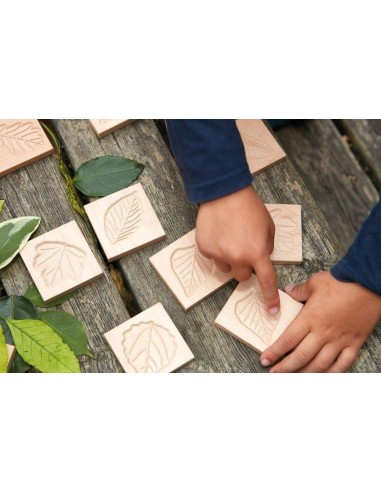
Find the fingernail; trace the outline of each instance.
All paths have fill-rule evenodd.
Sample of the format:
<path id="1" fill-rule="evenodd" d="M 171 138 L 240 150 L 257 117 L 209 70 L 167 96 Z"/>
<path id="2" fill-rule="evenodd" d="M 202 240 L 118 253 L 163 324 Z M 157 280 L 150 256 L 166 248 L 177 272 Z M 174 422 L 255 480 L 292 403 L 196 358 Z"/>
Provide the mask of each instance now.
<path id="1" fill-rule="evenodd" d="M 288 284 L 290 285 L 286 285 L 285 288 L 285 292 L 289 293 L 294 289 L 295 285 L 293 284 Z"/>
<path id="2" fill-rule="evenodd" d="M 263 367 L 269 367 L 267 366 L 271 365 L 271 363 L 268 359 L 264 358 L 266 359 L 261 360 L 261 363 Z"/>
<path id="3" fill-rule="evenodd" d="M 274 315 L 278 314 L 279 310 L 279 307 L 273 307 L 269 309 L 269 313 L 273 316 L 276 316 Z"/>

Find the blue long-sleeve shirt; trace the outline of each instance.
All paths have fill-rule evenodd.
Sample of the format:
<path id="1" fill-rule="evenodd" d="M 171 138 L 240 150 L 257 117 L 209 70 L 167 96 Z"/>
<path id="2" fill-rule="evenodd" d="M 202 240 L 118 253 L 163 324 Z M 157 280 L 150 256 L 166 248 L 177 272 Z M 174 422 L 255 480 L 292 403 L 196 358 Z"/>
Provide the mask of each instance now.
<path id="1" fill-rule="evenodd" d="M 252 179 L 246 159 L 242 141 L 234 120 L 167 120 L 167 128 L 172 149 L 183 179 L 185 189 L 188 199 L 194 203 L 200 203 L 218 198 L 242 189 L 251 183 Z M 344 257 L 331 271 L 336 279 L 346 282 L 356 282 L 381 296 L 381 200 L 379 202 L 361 228 L 353 244 Z M 271 120 L 272 125 L 276 127 L 280 120 Z"/>

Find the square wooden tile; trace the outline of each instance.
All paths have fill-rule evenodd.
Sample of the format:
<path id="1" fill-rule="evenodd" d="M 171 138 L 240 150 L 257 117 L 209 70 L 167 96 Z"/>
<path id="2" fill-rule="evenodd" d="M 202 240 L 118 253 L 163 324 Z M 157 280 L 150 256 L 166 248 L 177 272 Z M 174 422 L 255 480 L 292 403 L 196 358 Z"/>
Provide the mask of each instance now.
<path id="1" fill-rule="evenodd" d="M 231 334 L 257 351 L 261 353 L 273 343 L 279 337 L 298 314 L 304 304 L 299 303 L 283 292 L 279 290 L 281 305 L 281 309 L 277 316 L 272 316 L 267 312 L 259 285 L 256 277 L 254 273 L 248 281 L 239 283 L 237 287 L 217 317 L 215 321 L 216 326 Z"/>
<path id="2" fill-rule="evenodd" d="M 151 263 L 185 310 L 189 309 L 201 301 L 232 280 L 232 273 L 223 273 L 217 270 L 214 261 L 208 259 L 201 254 L 198 249 L 195 242 L 195 228 L 150 258 Z"/>
<path id="3" fill-rule="evenodd" d="M 265 204 L 275 224 L 275 229 L 274 250 L 270 257 L 274 264 L 301 264 L 303 259 L 302 248 L 302 229 L 301 206 L 292 204 Z"/>
<path id="4" fill-rule="evenodd" d="M 115 119 L 90 119 L 91 124 L 98 137 L 101 138 L 112 133 L 117 130 L 132 123 L 137 120 L 133 119 L 121 120 Z"/>
<path id="5" fill-rule="evenodd" d="M 16 349 L 15 346 L 7 344 L 6 346 L 7 348 L 8 354 L 8 358 L 7 369 L 8 367 L 8 370 L 11 365 L 14 357 L 16 353 Z"/>
<path id="6" fill-rule="evenodd" d="M 165 238 L 165 232 L 141 184 L 139 183 L 88 204 L 84 207 L 92 224 L 108 260 L 112 261 L 136 250 Z"/>
<path id="7" fill-rule="evenodd" d="M 39 120 L 0 120 L 0 177 L 13 171 L 43 158 L 53 153 L 54 149 L 38 121 Z"/>
<path id="8" fill-rule="evenodd" d="M 272 166 L 286 159 L 286 154 L 261 119 L 238 119 L 236 123 L 244 145 L 246 157 L 250 170 L 253 175 L 257 174 Z"/>
<path id="9" fill-rule="evenodd" d="M 158 303 L 108 332 L 103 334 L 125 371 L 131 373 L 168 373 L 176 370 L 193 360 L 194 356 L 161 303 Z"/>
<path id="10" fill-rule="evenodd" d="M 102 276 L 103 272 L 80 229 L 74 220 L 37 237 L 29 241 L 21 251 L 20 254 L 26 266 L 44 301 L 51 301 L 62 295 L 78 288 Z"/>

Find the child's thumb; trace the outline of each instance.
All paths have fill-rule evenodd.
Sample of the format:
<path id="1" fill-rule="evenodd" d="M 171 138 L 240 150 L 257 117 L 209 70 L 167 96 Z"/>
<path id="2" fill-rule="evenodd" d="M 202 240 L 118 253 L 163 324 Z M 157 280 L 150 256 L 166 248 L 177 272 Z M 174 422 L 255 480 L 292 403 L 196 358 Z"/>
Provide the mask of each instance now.
<path id="1" fill-rule="evenodd" d="M 304 302 L 307 301 L 311 294 L 311 289 L 309 281 L 304 282 L 304 283 L 296 285 L 286 285 L 285 288 L 285 292 L 289 295 L 295 300 L 300 302 Z"/>

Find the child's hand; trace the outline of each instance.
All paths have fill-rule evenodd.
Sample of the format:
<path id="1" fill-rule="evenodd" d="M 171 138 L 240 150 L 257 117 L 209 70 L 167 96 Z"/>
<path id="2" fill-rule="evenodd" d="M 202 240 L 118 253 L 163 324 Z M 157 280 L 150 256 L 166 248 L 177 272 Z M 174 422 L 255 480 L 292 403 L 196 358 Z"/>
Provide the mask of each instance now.
<path id="1" fill-rule="evenodd" d="M 352 364 L 361 347 L 381 316 L 381 297 L 356 283 L 345 283 L 338 281 L 328 272 L 321 272 L 314 275 L 305 283 L 286 289 L 289 295 L 297 301 L 307 301 L 300 313 L 273 345 L 264 351 L 261 357 L 261 361 L 264 366 L 270 365 L 289 352 L 291 353 L 271 369 L 271 372 L 345 372 Z"/>
<path id="2" fill-rule="evenodd" d="M 196 235 L 196 240 L 198 247 L 203 255 L 214 260 L 218 268 L 224 272 L 232 271 L 232 275 L 240 282 L 249 279 L 254 269 L 261 287 L 266 305 L 270 313 L 275 315 L 278 311 L 280 304 L 276 278 L 273 266 L 270 260 L 270 255 L 273 251 L 275 227 L 270 215 L 253 188 L 249 186 L 237 192 L 202 204 L 201 203 L 197 220 Z"/>

